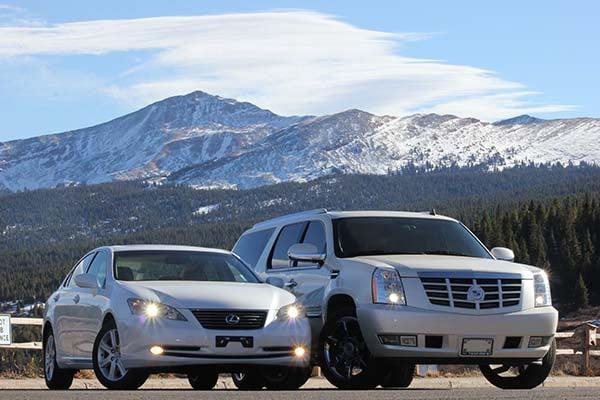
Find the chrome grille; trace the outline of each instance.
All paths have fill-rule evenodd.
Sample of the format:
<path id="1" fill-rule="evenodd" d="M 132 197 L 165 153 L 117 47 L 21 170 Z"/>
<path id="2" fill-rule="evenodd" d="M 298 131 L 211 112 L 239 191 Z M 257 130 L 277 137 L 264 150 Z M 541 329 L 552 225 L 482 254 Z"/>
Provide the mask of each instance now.
<path id="1" fill-rule="evenodd" d="M 264 327 L 267 315 L 267 311 L 257 310 L 217 310 L 193 309 L 192 312 L 203 328 L 208 329 L 234 330 L 255 329 L 260 329 Z M 233 315 L 238 316 L 237 323 L 228 323 L 226 319 Z"/>
<path id="2" fill-rule="evenodd" d="M 421 282 L 431 304 L 450 307 L 478 310 L 491 309 L 495 309 L 519 305 L 521 300 L 522 283 L 521 279 L 511 278 L 464 278 L 432 277 L 428 276 L 426 277 L 420 277 Z M 483 300 L 473 300 L 468 299 L 468 290 L 473 286 L 478 286 L 483 289 L 484 295 Z"/>

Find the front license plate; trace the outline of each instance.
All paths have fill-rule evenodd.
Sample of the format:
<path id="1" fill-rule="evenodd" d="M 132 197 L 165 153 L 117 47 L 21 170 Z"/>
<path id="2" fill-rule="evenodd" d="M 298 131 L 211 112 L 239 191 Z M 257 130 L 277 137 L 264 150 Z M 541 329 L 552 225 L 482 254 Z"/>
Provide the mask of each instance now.
<path id="1" fill-rule="evenodd" d="M 247 336 L 216 336 L 216 342 L 215 344 L 217 348 L 227 347 L 228 344 L 232 342 L 237 342 L 241 344 L 245 348 L 252 348 L 254 343 L 253 341 L 253 337 Z"/>
<path id="2" fill-rule="evenodd" d="M 462 343 L 461 356 L 491 356 L 493 352 L 493 339 L 481 338 L 465 338 Z"/>

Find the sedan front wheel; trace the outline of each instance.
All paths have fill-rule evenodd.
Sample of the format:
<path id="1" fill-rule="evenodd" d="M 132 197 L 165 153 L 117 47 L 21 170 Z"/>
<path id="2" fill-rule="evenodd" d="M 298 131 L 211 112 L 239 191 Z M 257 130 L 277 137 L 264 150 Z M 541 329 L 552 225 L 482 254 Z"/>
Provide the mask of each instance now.
<path id="1" fill-rule="evenodd" d="M 107 321 L 98 334 L 94 344 L 93 355 L 93 365 L 95 374 L 97 378 L 106 389 L 123 390 L 131 390 L 136 389 L 143 385 L 148 377 L 147 373 L 137 370 L 128 369 L 124 366 L 120 351 L 120 343 L 118 331 L 114 321 Z"/>

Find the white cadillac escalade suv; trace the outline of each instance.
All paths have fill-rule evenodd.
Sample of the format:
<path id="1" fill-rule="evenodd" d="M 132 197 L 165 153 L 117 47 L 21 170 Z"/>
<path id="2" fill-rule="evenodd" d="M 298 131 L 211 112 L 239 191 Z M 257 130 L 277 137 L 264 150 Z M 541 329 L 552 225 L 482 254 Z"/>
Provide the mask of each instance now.
<path id="1" fill-rule="evenodd" d="M 454 219 L 430 213 L 376 211 L 334 212 L 315 210 L 290 215 L 259 223 L 244 233 L 232 250 L 270 283 L 287 288 L 297 296 L 310 320 L 313 333 L 313 363 L 320 365 L 326 378 L 338 388 L 406 387 L 410 384 L 416 364 L 476 364 L 491 383 L 501 388 L 526 389 L 540 385 L 550 372 L 555 359 L 555 341 L 558 313 L 552 306 L 548 278 L 544 271 L 536 267 L 514 263 L 512 251 L 504 248 L 487 249 L 464 225 Z"/>

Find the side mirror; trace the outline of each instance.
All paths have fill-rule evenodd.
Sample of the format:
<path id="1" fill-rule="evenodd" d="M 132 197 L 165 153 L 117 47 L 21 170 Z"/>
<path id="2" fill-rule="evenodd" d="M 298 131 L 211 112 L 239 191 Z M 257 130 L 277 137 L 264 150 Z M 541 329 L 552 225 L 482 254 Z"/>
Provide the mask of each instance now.
<path id="1" fill-rule="evenodd" d="M 288 256 L 290 260 L 295 261 L 305 261 L 317 263 L 321 264 L 326 258 L 326 254 L 320 252 L 315 245 L 307 243 L 299 243 L 291 246 L 288 251 Z"/>
<path id="2" fill-rule="evenodd" d="M 266 283 L 279 288 L 284 288 L 285 283 L 283 279 L 278 277 L 269 277 L 266 279 Z"/>
<path id="3" fill-rule="evenodd" d="M 510 261 L 510 262 L 514 261 L 515 257 L 514 252 L 510 249 L 502 247 L 495 247 L 491 249 L 491 252 L 494 257 L 499 260 Z"/>
<path id="4" fill-rule="evenodd" d="M 75 276 L 75 284 L 79 287 L 83 288 L 96 289 L 100 286 L 96 275 L 86 273 L 84 274 L 80 274 Z"/>

